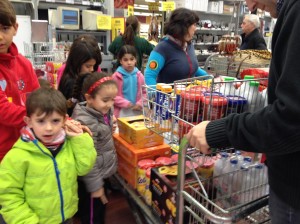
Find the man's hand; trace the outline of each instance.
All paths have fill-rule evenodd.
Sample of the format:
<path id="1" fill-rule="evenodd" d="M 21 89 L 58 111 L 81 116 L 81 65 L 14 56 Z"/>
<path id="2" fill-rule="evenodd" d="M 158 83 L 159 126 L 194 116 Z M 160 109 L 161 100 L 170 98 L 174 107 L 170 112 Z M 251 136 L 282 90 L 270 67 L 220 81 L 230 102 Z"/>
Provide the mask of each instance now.
<path id="1" fill-rule="evenodd" d="M 210 153 L 210 148 L 206 140 L 206 128 L 208 124 L 211 121 L 204 121 L 195 126 L 186 134 L 186 138 L 187 138 L 191 146 L 196 148 L 200 150 L 202 153 L 206 154 Z"/>

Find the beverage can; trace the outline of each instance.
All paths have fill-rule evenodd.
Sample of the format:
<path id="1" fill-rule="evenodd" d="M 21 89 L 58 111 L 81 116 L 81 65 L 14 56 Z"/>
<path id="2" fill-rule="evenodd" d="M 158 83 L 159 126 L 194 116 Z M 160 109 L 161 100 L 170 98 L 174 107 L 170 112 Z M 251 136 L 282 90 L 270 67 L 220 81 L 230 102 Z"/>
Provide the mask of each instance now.
<path id="1" fill-rule="evenodd" d="M 160 130 L 163 131 L 170 131 L 171 129 L 171 116 L 169 111 L 170 101 L 170 95 L 173 90 L 171 85 L 163 85 L 161 88 L 161 109 L 160 126 Z"/>
<path id="2" fill-rule="evenodd" d="M 146 188 L 147 183 L 146 176 L 146 171 L 147 169 L 152 167 L 156 164 L 154 160 L 150 159 L 143 159 L 145 160 L 141 160 L 138 162 L 137 179 L 137 190 L 141 196 L 144 196 Z"/>
<path id="3" fill-rule="evenodd" d="M 148 168 L 146 171 L 146 185 L 144 195 L 145 202 L 150 206 L 151 206 L 152 198 L 152 192 L 150 190 L 150 180 L 151 172 L 151 168 Z"/>
<path id="4" fill-rule="evenodd" d="M 154 116 L 154 120 L 155 126 L 159 126 L 160 124 L 161 108 L 161 106 L 159 106 L 163 103 L 161 101 L 162 99 L 161 94 L 162 96 L 161 90 L 163 85 L 165 85 L 165 83 L 157 83 L 156 86 L 155 103 L 154 109 L 155 113 Z"/>

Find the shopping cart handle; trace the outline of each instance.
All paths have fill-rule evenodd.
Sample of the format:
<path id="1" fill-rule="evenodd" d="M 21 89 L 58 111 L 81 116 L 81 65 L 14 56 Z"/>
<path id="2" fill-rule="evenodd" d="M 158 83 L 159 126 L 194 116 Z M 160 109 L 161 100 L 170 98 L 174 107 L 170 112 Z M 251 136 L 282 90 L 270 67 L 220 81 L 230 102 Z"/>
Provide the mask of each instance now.
<path id="1" fill-rule="evenodd" d="M 248 207 L 239 213 L 233 216 L 232 218 L 232 222 L 235 223 L 245 218 L 251 214 L 264 207 L 268 205 L 269 196 L 259 200 L 251 204 L 250 207 Z"/>

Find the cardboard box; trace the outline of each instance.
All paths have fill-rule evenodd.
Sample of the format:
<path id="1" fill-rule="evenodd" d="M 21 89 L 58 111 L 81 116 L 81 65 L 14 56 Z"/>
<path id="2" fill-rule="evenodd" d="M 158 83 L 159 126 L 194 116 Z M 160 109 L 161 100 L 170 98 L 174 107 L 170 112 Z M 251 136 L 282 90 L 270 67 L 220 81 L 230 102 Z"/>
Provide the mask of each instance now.
<path id="1" fill-rule="evenodd" d="M 133 166 L 129 163 L 122 157 L 118 154 L 118 172 L 121 177 L 125 180 L 126 180 L 128 184 L 132 186 L 135 190 L 136 187 L 137 179 L 137 168 Z"/>
<path id="2" fill-rule="evenodd" d="M 135 147 L 127 142 L 117 134 L 113 135 L 115 147 L 118 155 L 120 156 L 130 164 L 135 167 L 137 167 L 138 160 L 139 161 L 143 159 L 156 159 L 157 157 L 164 156 L 170 157 L 171 153 L 171 149 L 169 145 L 165 144 L 164 144 L 157 146 L 147 148 L 139 149 Z"/>
<path id="3" fill-rule="evenodd" d="M 163 137 L 157 134 L 145 127 L 144 122 L 144 118 L 143 114 L 138 116 L 120 118 L 119 117 L 117 121 L 119 130 L 119 135 L 130 144 L 137 148 L 146 148 L 155 146 L 163 144 Z"/>
<path id="4" fill-rule="evenodd" d="M 219 13 L 219 2 L 215 1 L 211 1 L 209 2 L 208 3 L 208 10 L 206 11 L 214 13 Z"/>
<path id="5" fill-rule="evenodd" d="M 234 11 L 234 7 L 232 5 L 228 5 L 224 4 L 223 7 L 223 14 L 233 14 Z"/>
<path id="6" fill-rule="evenodd" d="M 161 219 L 165 223 L 175 223 L 176 217 L 176 200 L 177 180 L 177 176 L 171 176 L 163 175 L 159 173 L 159 168 L 151 168 L 150 186 L 150 190 L 152 194 L 152 207 L 154 211 Z M 195 188 L 199 187 L 198 183 L 194 179 L 192 174 L 187 174 L 185 184 L 186 182 L 186 188 L 188 191 L 188 185 L 192 183 Z M 188 223 L 187 219 L 184 223 Z M 185 219 L 189 217 L 184 217 Z"/>

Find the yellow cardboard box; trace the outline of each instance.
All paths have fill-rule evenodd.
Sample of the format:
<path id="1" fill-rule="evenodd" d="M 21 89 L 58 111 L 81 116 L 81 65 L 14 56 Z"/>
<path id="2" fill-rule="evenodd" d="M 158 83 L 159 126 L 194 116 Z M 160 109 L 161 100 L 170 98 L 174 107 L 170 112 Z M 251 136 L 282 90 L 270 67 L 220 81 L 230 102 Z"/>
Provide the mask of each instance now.
<path id="1" fill-rule="evenodd" d="M 145 127 L 144 122 L 144 118 L 143 114 L 138 116 L 126 117 L 122 118 L 118 118 L 117 122 L 118 124 L 120 137 L 130 144 L 131 144 L 136 148 L 146 148 L 155 146 L 163 144 L 163 137 L 159 135 Z"/>

